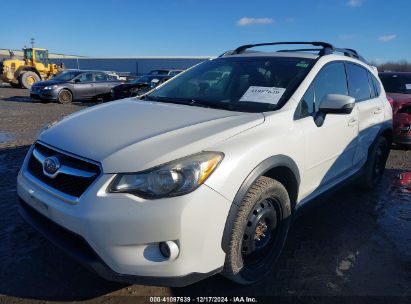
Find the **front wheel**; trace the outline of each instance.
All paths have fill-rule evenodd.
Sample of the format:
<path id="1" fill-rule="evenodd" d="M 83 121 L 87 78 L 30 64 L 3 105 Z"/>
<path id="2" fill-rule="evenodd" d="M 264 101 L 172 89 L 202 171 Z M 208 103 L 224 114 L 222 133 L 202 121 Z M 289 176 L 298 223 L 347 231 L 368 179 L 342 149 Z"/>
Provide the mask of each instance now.
<path id="1" fill-rule="evenodd" d="M 62 89 L 58 94 L 58 102 L 62 104 L 67 104 L 71 103 L 73 99 L 73 95 L 72 94 L 69 90 L 65 89 Z"/>
<path id="2" fill-rule="evenodd" d="M 20 76 L 20 82 L 21 86 L 27 89 L 31 89 L 32 85 L 37 82 L 40 81 L 40 78 L 35 72 L 29 71 L 25 72 Z"/>
<path id="3" fill-rule="evenodd" d="M 289 196 L 284 186 L 277 181 L 267 177 L 262 176 L 251 186 L 244 198 L 236 216 L 231 232 L 230 244 L 226 256 L 223 275 L 234 282 L 245 285 L 253 283 L 259 280 L 271 271 L 277 259 L 281 252 L 286 239 L 291 220 L 291 208 Z"/>

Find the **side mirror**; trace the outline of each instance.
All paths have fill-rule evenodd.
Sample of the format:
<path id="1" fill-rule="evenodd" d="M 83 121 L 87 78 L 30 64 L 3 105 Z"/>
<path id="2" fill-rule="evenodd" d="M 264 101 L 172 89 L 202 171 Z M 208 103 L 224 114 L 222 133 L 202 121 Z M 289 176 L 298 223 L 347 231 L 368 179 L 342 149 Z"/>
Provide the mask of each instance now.
<path id="1" fill-rule="evenodd" d="M 78 78 L 77 78 L 73 80 L 75 81 L 73 82 L 78 83 L 82 81 Z"/>
<path id="2" fill-rule="evenodd" d="M 322 98 L 319 110 L 325 114 L 350 114 L 352 111 L 355 105 L 355 99 L 352 97 L 346 95 L 336 94 L 327 94 Z"/>

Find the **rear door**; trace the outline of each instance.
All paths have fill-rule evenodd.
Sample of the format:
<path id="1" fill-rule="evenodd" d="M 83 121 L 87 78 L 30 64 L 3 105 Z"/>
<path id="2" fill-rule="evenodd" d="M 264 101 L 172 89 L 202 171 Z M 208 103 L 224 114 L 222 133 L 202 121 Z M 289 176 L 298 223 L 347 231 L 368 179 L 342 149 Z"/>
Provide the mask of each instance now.
<path id="1" fill-rule="evenodd" d="M 346 63 L 347 75 L 348 79 L 349 95 L 355 98 L 357 109 L 358 107 L 359 119 L 359 129 L 358 144 L 354 159 L 354 165 L 358 166 L 366 162 L 368 153 L 368 149 L 379 132 L 380 126 L 384 119 L 383 105 L 378 95 L 379 95 L 380 90 L 377 91 L 373 82 L 373 77 L 368 70 L 358 64 L 350 63 Z"/>
<path id="2" fill-rule="evenodd" d="M 109 94 L 112 87 L 119 84 L 118 82 L 113 81 L 113 77 L 103 72 L 96 72 L 94 73 L 95 81 L 95 85 L 96 95 L 101 96 Z"/>
<path id="3" fill-rule="evenodd" d="M 79 100 L 84 99 L 90 99 L 95 96 L 94 76 L 92 72 L 86 72 L 81 74 L 74 79 L 74 85 L 73 83 L 75 99 Z"/>

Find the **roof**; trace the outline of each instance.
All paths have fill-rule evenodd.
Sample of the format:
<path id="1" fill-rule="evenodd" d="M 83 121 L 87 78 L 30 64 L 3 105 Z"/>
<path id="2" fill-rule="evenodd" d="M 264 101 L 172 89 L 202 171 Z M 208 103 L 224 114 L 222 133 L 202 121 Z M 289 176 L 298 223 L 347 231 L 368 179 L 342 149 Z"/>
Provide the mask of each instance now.
<path id="1" fill-rule="evenodd" d="M 245 53 L 231 55 L 228 57 L 293 57 L 298 58 L 315 59 L 319 57 L 319 55 L 303 52 L 247 52 Z"/>
<path id="2" fill-rule="evenodd" d="M 299 53 L 316 52 L 318 56 L 313 58 L 315 58 L 333 54 L 340 54 L 344 56 L 356 59 L 366 64 L 368 64 L 367 62 L 356 50 L 348 48 L 336 48 L 331 44 L 326 42 L 316 41 L 309 42 L 305 41 L 304 42 L 298 41 L 284 41 L 282 42 L 269 42 L 265 43 L 249 44 L 240 46 L 233 50 L 224 52 L 220 57 L 230 56 L 234 56 L 240 54 L 246 54 L 249 49 L 257 47 L 266 46 L 275 46 L 284 45 L 289 46 L 302 45 L 306 45 L 310 46 L 309 48 L 285 49 L 278 50 L 276 53 Z M 312 59 L 313 57 L 307 57 Z"/>

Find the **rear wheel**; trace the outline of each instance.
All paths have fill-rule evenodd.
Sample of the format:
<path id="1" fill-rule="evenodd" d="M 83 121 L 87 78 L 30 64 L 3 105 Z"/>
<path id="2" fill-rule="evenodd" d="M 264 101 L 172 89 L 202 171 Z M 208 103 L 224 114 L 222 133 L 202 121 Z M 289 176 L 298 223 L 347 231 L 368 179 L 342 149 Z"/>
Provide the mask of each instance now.
<path id="1" fill-rule="evenodd" d="M 30 71 L 26 71 L 28 72 L 24 72 L 20 77 L 20 82 L 21 86 L 27 89 L 30 89 L 34 83 L 40 81 L 40 77 L 34 72 Z"/>
<path id="2" fill-rule="evenodd" d="M 62 104 L 67 104 L 71 103 L 73 99 L 73 95 L 72 94 L 69 90 L 65 89 L 62 89 L 58 94 L 58 102 Z"/>
<path id="3" fill-rule="evenodd" d="M 360 181 L 362 188 L 371 190 L 378 184 L 382 177 L 385 169 L 385 165 L 388 157 L 389 152 L 389 148 L 387 140 L 382 136 L 377 138 L 370 148 L 368 156 L 367 161 L 364 167 L 364 173 Z"/>
<path id="4" fill-rule="evenodd" d="M 248 191 L 237 214 L 237 217 L 232 228 L 229 248 L 227 252 L 223 275 L 233 281 L 240 284 L 250 284 L 256 282 L 272 270 L 273 266 L 281 252 L 286 239 L 291 219 L 291 213 L 290 200 L 287 192 L 284 186 L 277 181 L 267 177 L 260 177 L 251 187 Z"/>

